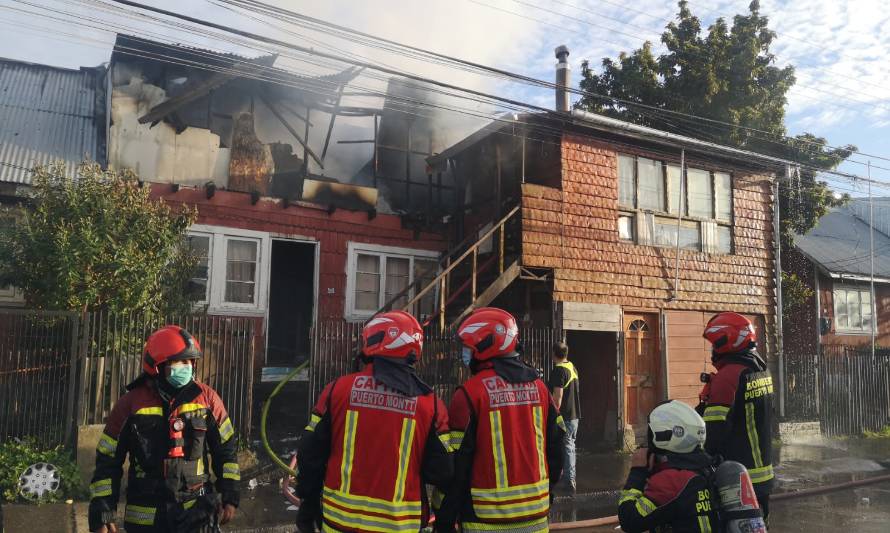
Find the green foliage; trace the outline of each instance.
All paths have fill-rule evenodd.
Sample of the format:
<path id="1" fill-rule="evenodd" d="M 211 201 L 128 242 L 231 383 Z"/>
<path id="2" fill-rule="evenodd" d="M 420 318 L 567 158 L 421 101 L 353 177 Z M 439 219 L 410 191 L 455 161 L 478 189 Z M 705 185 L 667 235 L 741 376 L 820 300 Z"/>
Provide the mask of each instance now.
<path id="1" fill-rule="evenodd" d="M 60 471 L 61 484 L 57 492 L 44 498 L 40 503 L 48 503 L 68 499 L 81 499 L 87 497 L 87 492 L 76 463 L 70 453 L 61 446 L 53 448 L 41 448 L 34 439 L 28 438 L 21 440 L 8 440 L 0 444 L 0 488 L 4 502 L 25 501 L 18 493 L 19 477 L 30 466 L 37 463 L 50 463 Z"/>
<path id="2" fill-rule="evenodd" d="M 186 287 L 196 261 L 185 245 L 185 233 L 196 217 L 196 212 L 187 208 L 175 212 L 166 203 L 151 198 L 149 188 L 140 187 L 135 176 L 129 172 L 102 171 L 96 163 L 84 162 L 79 167 L 75 176 L 67 176 L 62 165 L 34 168 L 34 190 L 30 208 L 21 208 L 17 227 L 0 235 L 0 285 L 11 284 L 21 288 L 29 305 L 34 308 L 86 311 L 107 310 L 117 312 L 140 310 L 165 314 L 190 311 L 194 295 Z"/>
<path id="3" fill-rule="evenodd" d="M 890 426 L 884 426 L 883 428 L 877 431 L 873 431 L 867 430 L 863 431 L 863 437 L 870 439 L 875 439 L 884 438 L 882 439 L 890 438 Z"/>
<path id="4" fill-rule="evenodd" d="M 857 149 L 853 146 L 829 148 L 825 139 L 808 133 L 798 135 L 789 142 L 781 138 L 787 133 L 784 123 L 787 94 L 796 81 L 793 66 L 777 67 L 775 55 L 769 50 L 776 35 L 768 26 L 768 18 L 760 14 L 758 0 L 751 1 L 748 14 L 734 16 L 731 27 L 722 17 L 704 31 L 685 0 L 680 0 L 677 20 L 668 24 L 661 40 L 667 49 L 665 54 L 655 58 L 649 41 L 631 53 L 621 53 L 617 60 L 603 59 L 601 72 L 597 73 L 586 60 L 582 66 L 581 89 L 594 94 L 583 96 L 577 107 L 618 118 L 783 158 L 821 169 L 833 169 Z M 782 189 L 780 195 L 783 243 L 786 248 L 792 244 L 794 233 L 802 234 L 812 228 L 828 207 L 844 201 L 834 199 L 826 184 L 817 180 L 816 172 L 803 168 L 799 181 Z M 727 127 L 693 118 L 662 113 L 658 110 L 670 110 L 727 123 L 735 127 Z M 657 109 L 650 110 L 626 104 L 621 101 L 645 104 Z"/>
<path id="5" fill-rule="evenodd" d="M 808 287 L 804 281 L 799 278 L 796 274 L 784 272 L 782 274 L 782 295 L 783 313 L 786 320 L 791 319 L 809 300 L 815 294 L 813 290 Z"/>

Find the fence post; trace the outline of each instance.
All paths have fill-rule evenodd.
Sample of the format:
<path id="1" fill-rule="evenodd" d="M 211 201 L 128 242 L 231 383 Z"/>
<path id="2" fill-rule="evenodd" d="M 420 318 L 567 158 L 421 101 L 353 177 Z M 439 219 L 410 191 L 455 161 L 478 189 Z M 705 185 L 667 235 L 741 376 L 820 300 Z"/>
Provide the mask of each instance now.
<path id="1" fill-rule="evenodd" d="M 72 314 L 67 316 L 71 324 L 71 336 L 69 360 L 69 371 L 67 387 L 68 391 L 66 406 L 65 430 L 64 443 L 73 445 L 76 450 L 77 430 L 77 421 L 75 415 L 75 404 L 76 400 L 75 393 L 78 388 L 77 371 L 79 363 L 80 329 L 80 318 L 76 315 Z"/>

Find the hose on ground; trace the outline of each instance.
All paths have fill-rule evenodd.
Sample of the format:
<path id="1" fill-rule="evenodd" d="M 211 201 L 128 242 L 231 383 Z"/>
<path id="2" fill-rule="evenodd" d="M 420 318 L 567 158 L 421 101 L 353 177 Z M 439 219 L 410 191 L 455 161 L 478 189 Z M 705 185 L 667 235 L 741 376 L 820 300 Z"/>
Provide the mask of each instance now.
<path id="1" fill-rule="evenodd" d="M 296 477 L 297 474 L 295 470 L 286 464 L 282 460 L 272 449 L 268 441 L 266 428 L 269 409 L 272 401 L 279 393 L 286 383 L 308 366 L 309 362 L 308 360 L 290 371 L 278 384 L 273 390 L 264 402 L 261 414 L 260 425 L 260 437 L 264 449 L 267 454 L 280 469 L 290 476 Z"/>

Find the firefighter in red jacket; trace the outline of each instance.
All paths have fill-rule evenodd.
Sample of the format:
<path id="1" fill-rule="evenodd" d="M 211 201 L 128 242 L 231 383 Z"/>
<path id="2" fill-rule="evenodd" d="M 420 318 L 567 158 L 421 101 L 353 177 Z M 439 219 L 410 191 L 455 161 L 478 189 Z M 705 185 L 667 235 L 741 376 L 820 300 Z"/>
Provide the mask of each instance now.
<path id="1" fill-rule="evenodd" d="M 415 317 L 401 310 L 376 315 L 362 330 L 362 358 L 365 366 L 362 371 L 341 377 L 328 384 L 322 392 L 300 441 L 298 457 L 297 495 L 303 500 L 296 520 L 300 533 L 315 531 L 317 525 L 324 531 L 375 532 L 417 532 L 427 525 L 429 510 L 424 482 L 444 488 L 454 474 L 447 436 L 447 411 L 445 405 L 415 373 L 414 364 L 421 356 L 423 332 Z"/>
<path id="2" fill-rule="evenodd" d="M 540 380 L 537 371 L 521 362 L 517 352 L 518 330 L 515 318 L 505 311 L 495 308 L 481 308 L 472 313 L 458 329 L 464 363 L 474 375 L 455 391 L 449 410 L 451 446 L 455 451 L 455 480 L 446 492 L 436 515 L 436 531 L 453 531 L 458 521 L 462 532 L 518 531 L 527 532 L 547 531 L 551 488 L 559 479 L 562 469 L 562 445 L 564 426 L 546 385 Z"/>
<path id="3" fill-rule="evenodd" d="M 708 323 L 702 336 L 712 344 L 712 363 L 718 371 L 709 375 L 700 396 L 699 411 L 707 425 L 706 452 L 720 456 L 725 460 L 737 461 L 747 467 L 764 519 L 769 515 L 769 498 L 773 485 L 774 473 L 771 461 L 773 381 L 764 361 L 756 351 L 756 335 L 754 326 L 748 319 L 737 313 L 726 312 L 715 315 Z"/>
<path id="4" fill-rule="evenodd" d="M 143 374 L 127 387 L 128 392 L 116 402 L 97 445 L 96 468 L 90 487 L 89 526 L 91 532 L 117 532 L 115 516 L 119 494 L 123 464 L 128 455 L 130 461 L 124 522 L 127 533 L 152 532 L 195 533 L 217 520 L 223 525 L 233 517 L 239 502 L 239 467 L 237 462 L 233 425 L 220 398 L 212 388 L 193 379 L 193 362 L 202 356 L 199 343 L 180 326 L 168 325 L 150 334 L 143 352 Z M 215 484 L 211 484 L 210 471 L 216 478 Z"/>
<path id="5" fill-rule="evenodd" d="M 672 400 L 659 405 L 650 413 L 648 421 L 648 448 L 640 448 L 633 457 L 631 469 L 619 501 L 618 517 L 622 530 L 628 533 L 641 533 L 647 531 L 670 531 L 674 533 L 707 533 L 720 531 L 718 516 L 718 495 L 712 493 L 709 478 L 713 475 L 712 458 L 703 451 L 706 433 L 705 423 L 697 412 L 683 402 Z"/>

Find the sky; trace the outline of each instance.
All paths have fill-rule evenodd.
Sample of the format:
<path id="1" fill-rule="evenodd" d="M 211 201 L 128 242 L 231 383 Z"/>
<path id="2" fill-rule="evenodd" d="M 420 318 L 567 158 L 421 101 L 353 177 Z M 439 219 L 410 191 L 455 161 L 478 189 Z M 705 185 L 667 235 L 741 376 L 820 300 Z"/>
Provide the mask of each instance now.
<path id="1" fill-rule="evenodd" d="M 676 16 L 676 2 L 664 0 L 548 0 L 362 0 L 265 0 L 271 4 L 395 41 L 542 79 L 553 80 L 556 45 L 568 45 L 574 84 L 580 80 L 581 64 L 585 59 L 598 66 L 603 58 L 638 48 L 646 39 L 653 43 L 656 54 L 661 50 L 660 37 L 665 25 Z M 880 0 L 762 0 L 761 9 L 778 35 L 772 48 L 780 66 L 794 64 L 798 82 L 789 94 L 786 122 L 790 134 L 808 132 L 827 138 L 830 145 L 855 144 L 864 155 L 858 154 L 840 168 L 848 173 L 866 176 L 865 161 L 872 160 L 872 178 L 890 182 L 890 166 L 890 145 L 890 69 L 885 68 L 890 52 L 890 13 Z M 101 0 L 0 0 L 0 57 L 73 68 L 97 65 L 108 61 L 116 28 L 164 40 L 251 55 L 283 51 L 256 44 L 233 43 L 231 37 L 198 34 L 151 20 L 121 16 Z M 221 0 L 141 0 L 147 4 L 326 51 L 349 54 L 401 70 L 551 108 L 554 100 L 552 92 L 417 60 L 293 26 L 280 17 L 268 18 L 239 11 Z M 689 0 L 690 7 L 706 27 L 718 18 L 747 12 L 749 0 Z M 307 74 L 322 74 L 345 68 L 342 64 L 284 53 L 275 65 Z M 450 99 L 451 105 L 475 114 L 486 114 L 492 110 L 476 101 Z M 857 195 L 865 193 L 865 185 L 831 179 L 835 189 Z M 383 82 L 368 75 L 355 80 L 358 86 L 374 87 Z M 890 189 L 877 188 L 874 194 L 890 196 Z"/>

